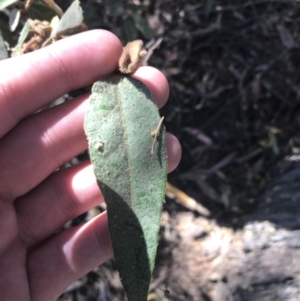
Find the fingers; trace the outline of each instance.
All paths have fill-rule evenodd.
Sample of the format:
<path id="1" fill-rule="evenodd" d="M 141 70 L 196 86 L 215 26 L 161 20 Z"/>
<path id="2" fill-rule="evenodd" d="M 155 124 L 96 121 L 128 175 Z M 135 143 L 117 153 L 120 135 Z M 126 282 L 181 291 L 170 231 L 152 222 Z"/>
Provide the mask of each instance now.
<path id="1" fill-rule="evenodd" d="M 26 251 L 19 241 L 17 239 L 1 254 L 0 259 L 0 291 L 1 301 L 7 301 L 16 300 L 29 301 L 31 300 L 28 285 L 27 278 L 27 274 L 25 269 L 26 257 Z"/>
<path id="2" fill-rule="evenodd" d="M 168 164 L 168 173 L 172 172 L 178 165 L 180 161 L 182 152 L 180 144 L 177 138 L 171 134 L 170 133 L 166 133 L 166 144 L 167 148 Z"/>
<path id="3" fill-rule="evenodd" d="M 108 260 L 112 256 L 112 252 L 107 225 L 107 214 L 103 213 L 84 225 L 63 231 L 57 234 L 30 252 L 28 256 L 27 265 L 27 269 L 29 277 L 29 283 L 32 293 L 32 301 L 37 301 L 56 300 L 61 293 L 65 290 L 70 283 L 81 277 L 97 266 Z"/>
<path id="4" fill-rule="evenodd" d="M 87 140 L 83 128 L 84 117 L 87 106 L 88 95 L 85 95 L 61 105 L 31 116 L 23 121 L 1 140 L 0 149 L 0 197 L 11 201 L 26 193 L 42 181 L 62 164 L 86 149 L 87 149 Z M 155 101 L 160 105 L 164 103 L 168 92 L 168 88 L 166 80 L 158 70 L 150 68 L 151 72 L 149 72 L 151 80 L 146 82 Z M 147 77 L 147 73 L 142 73 L 141 78 L 144 82 Z M 158 88 L 162 82 L 163 89 Z"/>
<path id="5" fill-rule="evenodd" d="M 70 220 L 80 215 L 103 202 L 103 197 L 98 187 L 91 164 L 86 162 L 54 173 L 36 188 L 17 200 L 15 205 L 19 227 L 19 237 L 27 248 L 39 243 L 57 231 Z M 181 151 L 179 143 L 175 137 L 168 133 L 166 139 L 168 158 L 168 166 L 170 171 L 176 167 L 180 159 Z"/>
<path id="6" fill-rule="evenodd" d="M 87 162 L 54 173 L 36 188 L 16 201 L 15 207 L 16 209 L 19 227 L 19 236 L 25 246 L 30 247 L 42 241 L 60 229 L 70 220 L 80 215 L 103 202 L 103 198 L 96 181 L 91 164 Z"/>
<path id="7" fill-rule="evenodd" d="M 103 30 L 94 30 L 75 35 L 57 42 L 52 45 L 22 56 L 6 60 L 0 62 L 0 118 L 1 122 L 0 127 L 0 138 L 26 116 L 36 111 L 44 105 L 62 95 L 72 90 L 91 84 L 101 77 L 111 73 L 116 69 L 118 60 L 122 51 L 122 46 L 118 38 L 111 33 Z"/>
<path id="8" fill-rule="evenodd" d="M 152 67 L 146 66 L 142 67 L 141 67 L 131 76 L 134 78 L 141 81 L 148 87 L 151 92 L 152 98 L 155 100 L 157 100 L 157 104 L 159 108 L 163 107 L 167 101 L 169 96 L 169 86 L 166 78 L 161 72 L 156 69 Z"/>
<path id="9" fill-rule="evenodd" d="M 0 148 L 0 198 L 9 202 L 26 193 L 38 184 L 65 162 L 72 158 L 87 148 L 87 143 L 83 128 L 84 115 L 86 108 L 86 103 L 87 95 L 76 99 L 37 114 L 23 121 L 7 135 L 1 139 Z"/>
<path id="10" fill-rule="evenodd" d="M 17 217 L 12 203 L 2 202 L 0 202 L 0 252 L 0 256 L 1 256 L 3 252 L 7 249 L 16 238 L 18 235 Z"/>

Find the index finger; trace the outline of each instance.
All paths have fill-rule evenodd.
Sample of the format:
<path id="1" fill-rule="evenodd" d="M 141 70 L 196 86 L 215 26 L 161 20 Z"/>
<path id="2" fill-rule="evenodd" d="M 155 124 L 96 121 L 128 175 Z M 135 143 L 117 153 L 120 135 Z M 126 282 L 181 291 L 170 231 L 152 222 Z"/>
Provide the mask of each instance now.
<path id="1" fill-rule="evenodd" d="M 25 117 L 33 113 L 46 104 L 64 94 L 70 91 L 90 84 L 102 77 L 111 73 L 116 69 L 118 61 L 122 51 L 122 45 L 118 38 L 110 32 L 103 30 L 94 30 L 72 36 L 57 42 L 50 46 L 21 56 L 5 60 L 0 62 L 0 138 Z"/>

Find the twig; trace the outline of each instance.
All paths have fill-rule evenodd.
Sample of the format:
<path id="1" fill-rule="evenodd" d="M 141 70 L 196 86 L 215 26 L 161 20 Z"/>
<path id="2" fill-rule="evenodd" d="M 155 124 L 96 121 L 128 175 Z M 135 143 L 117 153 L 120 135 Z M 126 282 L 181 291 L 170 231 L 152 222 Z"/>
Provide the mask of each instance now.
<path id="1" fill-rule="evenodd" d="M 164 119 L 164 115 L 160 120 L 158 125 L 155 131 L 151 132 L 151 136 L 153 137 L 153 141 L 151 149 L 151 155 L 153 155 L 154 151 L 154 147 L 157 140 L 158 134 L 159 136 L 160 129 L 162 125 Z"/>
<path id="2" fill-rule="evenodd" d="M 237 153 L 233 152 L 232 153 L 228 155 L 220 161 L 210 168 L 207 172 L 209 174 L 214 173 L 222 168 L 223 168 L 232 162 L 236 155 L 236 154 Z"/>
<path id="3" fill-rule="evenodd" d="M 28 10 L 32 4 L 33 4 L 34 0 L 27 0 L 25 4 L 25 10 Z"/>
<path id="4" fill-rule="evenodd" d="M 262 153 L 262 148 L 259 148 L 239 158 L 235 159 L 235 162 L 240 163 L 242 163 L 251 159 L 261 153 Z"/>
<path id="5" fill-rule="evenodd" d="M 210 215 L 210 211 L 197 202 L 197 201 L 189 196 L 185 193 L 174 186 L 167 182 L 166 191 L 166 193 L 170 198 L 172 194 L 173 195 L 174 200 L 178 202 L 181 205 L 190 210 L 196 211 L 200 214 L 204 216 L 208 216 Z"/>
<path id="6" fill-rule="evenodd" d="M 163 40 L 163 39 L 164 38 L 160 37 L 147 49 L 147 53 L 143 59 L 142 64 L 143 66 L 147 65 L 148 60 L 149 60 L 153 53 L 155 49 L 159 47 L 159 46 Z"/>

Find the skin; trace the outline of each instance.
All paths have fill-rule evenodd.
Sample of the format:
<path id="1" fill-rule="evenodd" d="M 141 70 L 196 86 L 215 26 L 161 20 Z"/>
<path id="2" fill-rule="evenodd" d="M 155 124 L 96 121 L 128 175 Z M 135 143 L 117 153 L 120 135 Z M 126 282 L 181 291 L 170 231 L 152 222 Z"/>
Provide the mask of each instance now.
<path id="1" fill-rule="evenodd" d="M 107 225 L 107 214 L 103 213 L 87 223 L 67 230 L 59 231 L 66 222 L 104 201 L 97 184 L 89 161 L 63 170 L 56 171 L 62 164 L 87 149 L 87 141 L 83 129 L 83 122 L 89 95 L 83 95 L 61 105 L 33 114 L 52 100 L 72 90 L 91 84 L 100 78 L 115 71 L 123 47 L 117 37 L 107 31 L 95 30 L 70 37 L 38 51 L 0 62 L 0 255 L 0 301 L 49 301 L 56 300 L 69 284 L 104 262 L 112 256 L 112 252 Z M 167 100 L 169 92 L 168 83 L 162 73 L 152 67 L 141 67 L 133 76 L 142 81 L 148 86 L 158 107 L 162 107 Z M 170 134 L 166 137 L 169 166 L 169 171 L 173 170 L 180 160 L 181 148 L 176 138 Z"/>

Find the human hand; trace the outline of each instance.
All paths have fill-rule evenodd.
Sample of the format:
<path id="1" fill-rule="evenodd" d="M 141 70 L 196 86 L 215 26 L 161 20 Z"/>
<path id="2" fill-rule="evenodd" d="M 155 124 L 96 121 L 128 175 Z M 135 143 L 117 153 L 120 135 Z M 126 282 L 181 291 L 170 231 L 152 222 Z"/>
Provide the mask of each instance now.
<path id="1" fill-rule="evenodd" d="M 60 41 L 46 48 L 16 58 L 0 61 L 0 293 L 0 301 L 53 301 L 65 290 L 68 285 L 108 259 L 112 256 L 112 249 L 109 238 L 106 213 L 101 214 L 86 224 L 65 230 L 59 231 L 66 222 L 104 201 L 96 182 L 90 162 L 82 163 L 63 170 L 55 171 L 63 164 L 87 148 L 87 141 L 83 128 L 84 115 L 87 108 L 88 95 L 82 95 L 58 106 L 33 114 L 39 109 L 60 96 L 72 90 L 91 84 L 100 78 L 113 72 L 123 49 L 120 41 L 110 32 L 95 30 L 76 35 Z M 163 106 L 167 100 L 169 91 L 166 79 L 158 70 L 150 67 L 142 67 L 133 76 L 147 85 L 159 107 Z M 169 172 L 177 166 L 181 155 L 181 149 L 177 140 L 173 135 L 166 135 Z"/>

